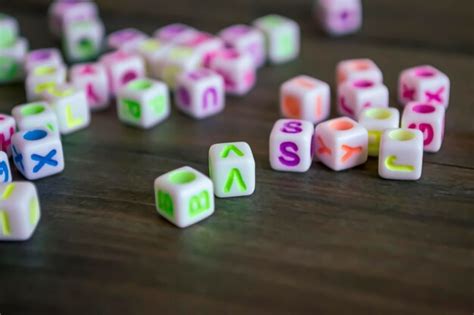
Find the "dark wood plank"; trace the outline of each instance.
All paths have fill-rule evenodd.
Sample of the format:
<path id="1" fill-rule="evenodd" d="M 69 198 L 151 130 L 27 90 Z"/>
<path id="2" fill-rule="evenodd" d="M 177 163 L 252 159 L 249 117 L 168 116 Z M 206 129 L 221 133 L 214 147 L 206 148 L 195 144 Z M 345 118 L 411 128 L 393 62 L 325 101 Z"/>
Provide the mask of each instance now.
<path id="1" fill-rule="evenodd" d="M 474 308 L 474 225 L 473 98 L 474 68 L 471 33 L 474 18 L 468 11 L 471 1 L 458 1 L 456 6 L 445 1 L 432 1 L 431 7 L 422 1 L 381 1 L 366 3 L 366 25 L 362 34 L 344 39 L 327 39 L 314 30 L 305 1 L 241 1 L 233 8 L 228 3 L 207 0 L 199 3 L 187 1 L 162 2 L 139 0 L 133 2 L 104 0 L 100 2 L 107 27 L 112 30 L 127 26 L 136 26 L 149 33 L 162 24 L 181 20 L 213 32 L 231 22 L 249 21 L 262 13 L 276 11 L 297 17 L 303 26 L 303 51 L 299 61 L 260 70 L 257 88 L 244 98 L 229 98 L 224 114 L 202 121 L 194 121 L 174 111 L 170 119 L 150 132 L 127 127 L 118 122 L 114 108 L 93 115 L 91 128 L 63 138 L 67 169 L 63 174 L 37 181 L 43 213 L 42 221 L 35 235 L 28 243 L 0 243 L 0 314 L 129 313 L 133 314 L 208 313 L 250 314 L 257 313 L 280 314 L 471 314 Z M 295 74 L 305 73 L 333 83 L 335 65 L 340 59 L 363 56 L 373 58 L 382 67 L 394 106 L 397 76 L 402 69 L 420 63 L 430 63 L 443 69 L 452 79 L 452 101 L 447 114 L 446 140 L 440 153 L 425 155 L 423 178 L 417 182 L 386 181 L 377 177 L 377 160 L 371 159 L 365 165 L 346 172 L 334 173 L 316 162 L 306 174 L 289 174 L 271 171 L 268 161 L 268 137 L 273 123 L 278 117 L 278 86 Z M 207 173 L 207 151 L 212 143 L 244 139 L 251 145 L 257 162 L 257 192 L 249 198 L 217 199 L 215 216 L 186 230 L 179 230 L 159 217 L 154 210 L 152 184 L 155 177 L 173 168 L 187 164 Z M 55 43 L 45 32 L 44 1 L 26 0 L 21 2 L 2 1 L 0 9 L 19 17 L 24 34 L 31 40 L 33 48 L 50 46 Z M 24 102 L 23 85 L 0 86 L 0 112 L 9 112 L 13 106 Z M 437 39 L 436 30 L 444 29 L 447 35 Z M 440 16 L 445 16 L 445 23 L 431 22 Z M 408 32 L 416 21 L 417 32 Z M 425 12 L 423 20 L 418 18 L 420 11 Z M 403 11 L 408 3 L 413 11 Z M 203 10 L 211 5 L 215 10 Z"/>

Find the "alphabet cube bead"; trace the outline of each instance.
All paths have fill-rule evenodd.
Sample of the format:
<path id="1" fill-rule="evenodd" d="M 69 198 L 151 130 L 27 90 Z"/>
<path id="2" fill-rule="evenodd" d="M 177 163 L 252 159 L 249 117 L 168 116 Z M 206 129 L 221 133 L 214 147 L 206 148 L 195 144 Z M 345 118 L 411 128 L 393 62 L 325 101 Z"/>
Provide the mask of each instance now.
<path id="1" fill-rule="evenodd" d="M 16 126 L 15 119 L 12 117 L 4 114 L 0 114 L 0 148 L 4 153 L 5 151 L 9 157 L 11 154 L 11 138 L 15 132 L 16 128 Z"/>
<path id="2" fill-rule="evenodd" d="M 338 110 L 340 114 L 353 118 L 357 118 L 362 110 L 366 108 L 377 107 L 388 107 L 389 103 L 389 95 L 388 88 L 384 85 L 371 80 L 365 80 L 347 81 L 338 86 Z"/>
<path id="3" fill-rule="evenodd" d="M 138 79 L 130 82 L 118 92 L 117 99 L 117 110 L 119 119 L 127 124 L 147 129 L 156 125 L 167 118 L 170 112 L 169 99 L 169 92 L 166 84 L 158 81 L 153 81 L 149 79 Z"/>
<path id="4" fill-rule="evenodd" d="M 11 182 L 12 180 L 12 175 L 10 167 L 9 159 L 7 153 L 0 151 L 0 183 L 4 183 Z"/>
<path id="5" fill-rule="evenodd" d="M 218 35 L 225 41 L 226 45 L 242 53 L 248 53 L 252 58 L 256 67 L 261 67 L 265 63 L 266 59 L 265 43 L 265 39 L 262 32 L 256 28 L 241 24 L 237 24 L 224 29 Z"/>
<path id="6" fill-rule="evenodd" d="M 186 166 L 167 173 L 159 177 L 155 180 L 154 187 L 156 202 L 156 208 L 159 214 L 180 228 L 184 228 L 205 219 L 214 213 L 214 200 L 213 183 L 209 178 L 192 168 Z"/>
<path id="7" fill-rule="evenodd" d="M 59 85 L 49 89 L 44 94 L 44 99 L 49 103 L 56 114 L 58 121 L 59 130 L 62 135 L 66 135 L 85 128 L 90 125 L 90 111 L 87 100 L 86 94 L 84 90 L 79 90 L 70 85 L 64 84 L 63 85 Z"/>
<path id="8" fill-rule="evenodd" d="M 67 23 L 64 29 L 63 42 L 63 46 L 67 59 L 73 62 L 90 60 L 96 58 L 102 50 L 104 35 L 104 27 L 101 21 L 97 19 L 92 19 L 92 20 L 73 22 L 74 23 Z"/>
<path id="9" fill-rule="evenodd" d="M 225 90 L 228 94 L 240 96 L 247 94 L 255 85 L 256 79 L 256 68 L 252 59 L 248 53 L 241 53 L 233 49 L 225 49 L 212 59 L 210 66 L 210 68 L 222 76 L 224 80 Z"/>
<path id="10" fill-rule="evenodd" d="M 311 166 L 313 158 L 313 124 L 307 121 L 294 119 L 280 119 L 275 123 L 271 132 L 269 145 L 270 153 L 270 163 L 272 168 L 279 171 L 298 172 L 306 172 Z"/>
<path id="11" fill-rule="evenodd" d="M 137 53 L 141 55 L 145 62 L 147 70 L 148 75 L 158 80 L 161 76 L 163 67 L 169 52 L 172 48 L 174 44 L 167 43 L 155 38 L 152 38 L 141 41 L 136 49 Z"/>
<path id="12" fill-rule="evenodd" d="M 14 82 L 19 80 L 24 77 L 24 72 L 23 61 L 26 55 L 28 48 L 28 44 L 27 40 L 23 38 L 18 38 L 12 46 L 4 47 L 0 47 L 0 84 Z"/>
<path id="13" fill-rule="evenodd" d="M 306 76 L 302 75 L 285 82 L 280 89 L 280 110 L 283 117 L 301 119 L 316 123 L 327 119 L 330 113 L 330 89 L 328 84 L 322 81 Z"/>
<path id="14" fill-rule="evenodd" d="M 418 129 L 422 132 L 423 138 L 423 147 L 425 152 L 438 152 L 440 149 L 444 138 L 445 122 L 445 109 L 442 105 L 438 105 L 415 102 L 411 102 L 406 105 L 402 116 L 402 122 L 401 124 L 402 128 Z"/>
<path id="15" fill-rule="evenodd" d="M 223 40 L 211 34 L 205 32 L 201 32 L 197 31 L 188 36 L 182 38 L 182 40 L 178 40 L 177 43 L 183 45 L 192 49 L 200 56 L 200 66 L 208 67 L 211 61 L 218 53 L 224 46 Z"/>
<path id="16" fill-rule="evenodd" d="M 39 66 L 50 66 L 55 67 L 64 65 L 63 59 L 59 50 L 54 48 L 46 48 L 44 49 L 39 49 L 31 51 L 26 55 L 25 64 L 25 68 L 27 72 L 30 72 Z"/>
<path id="17" fill-rule="evenodd" d="M 107 36 L 107 44 L 110 49 L 119 50 L 123 50 L 129 52 L 134 52 L 142 41 L 146 40 L 148 36 L 144 33 L 136 29 L 132 28 L 128 28 L 119 30 L 112 33 Z"/>
<path id="18" fill-rule="evenodd" d="M 0 47 L 9 47 L 13 45 L 17 39 L 19 31 L 18 30 L 18 24 L 16 20 L 12 17 L 5 14 L 0 13 Z"/>
<path id="19" fill-rule="evenodd" d="M 267 15 L 256 20 L 253 24 L 254 26 L 263 32 L 267 45 L 267 57 L 270 62 L 275 64 L 282 63 L 292 60 L 298 57 L 300 50 L 300 29 L 297 23 L 285 17 L 277 15 Z"/>
<path id="20" fill-rule="evenodd" d="M 337 84 L 341 84 L 346 81 L 367 80 L 372 81 L 378 83 L 383 83 L 383 76 L 382 72 L 375 62 L 369 59 L 351 59 L 339 62 L 336 70 Z"/>
<path id="21" fill-rule="evenodd" d="M 324 164 L 335 171 L 349 169 L 366 162 L 368 157 L 368 133 L 366 129 L 351 119 L 346 117 L 338 118 L 326 121 L 317 125 L 315 129 L 315 145 L 317 158 Z"/>
<path id="22" fill-rule="evenodd" d="M 189 36 L 198 30 L 185 24 L 177 23 L 173 23 L 175 24 L 170 24 L 163 27 L 155 31 L 153 36 L 158 39 L 164 42 L 171 42 L 176 43 Z"/>
<path id="23" fill-rule="evenodd" d="M 400 75 L 399 80 L 399 102 L 404 105 L 410 102 L 416 101 L 438 105 L 441 105 L 447 108 L 449 104 L 450 90 L 450 80 L 443 72 L 429 65 L 423 65 L 404 70 Z"/>
<path id="24" fill-rule="evenodd" d="M 399 128 L 400 115 L 398 109 L 394 108 L 365 108 L 361 113 L 358 120 L 359 124 L 366 128 L 368 132 L 369 141 L 368 148 L 368 152 L 369 156 L 378 156 L 379 152 L 380 140 L 384 130 L 388 129 Z"/>
<path id="25" fill-rule="evenodd" d="M 70 76 L 71 84 L 77 89 L 83 89 L 86 93 L 89 106 L 91 110 L 100 110 L 108 107 L 110 99 L 109 80 L 104 66 L 99 63 L 85 63 L 73 66 L 70 71 Z"/>
<path id="26" fill-rule="evenodd" d="M 55 36 L 59 37 L 63 35 L 63 31 L 66 24 L 71 23 L 78 21 L 85 21 L 94 19 L 98 18 L 98 9 L 95 3 L 87 0 L 69 0 L 65 1 L 60 0 L 53 2 L 49 9 L 48 16 L 49 14 L 49 24 L 50 30 Z"/>
<path id="27" fill-rule="evenodd" d="M 251 195 L 255 190 L 255 161 L 250 146 L 245 142 L 235 142 L 231 143 L 222 143 L 212 145 L 209 152 L 209 171 L 210 177 L 214 185 L 214 191 L 216 196 L 222 198 L 244 196 Z"/>
<path id="28" fill-rule="evenodd" d="M 32 130 L 20 131 L 14 134 L 12 138 L 12 152 L 14 164 L 20 173 L 26 178 L 30 180 L 35 180 L 59 173 L 64 170 L 64 162 L 62 144 L 60 138 L 57 134 L 51 132 L 47 129 L 30 129 Z"/>
<path id="29" fill-rule="evenodd" d="M 40 219 L 40 208 L 37 191 L 33 183 L 27 182 L 14 182 L 10 183 L 4 183 L 0 184 L 0 241 L 21 241 L 29 239 L 34 232 Z"/>
<path id="30" fill-rule="evenodd" d="M 173 46 L 168 52 L 161 63 L 157 66 L 162 69 L 160 71 L 162 80 L 167 83 L 169 87 L 173 89 L 176 87 L 177 79 L 180 75 L 186 72 L 199 68 L 202 60 L 201 56 L 198 52 L 191 48 L 183 46 Z"/>
<path id="31" fill-rule="evenodd" d="M 51 88 L 60 84 L 64 84 L 66 79 L 66 69 L 63 65 L 53 66 L 49 66 L 39 66 L 32 70 L 27 76 L 25 84 L 26 86 L 27 98 L 29 101 L 33 101 L 42 99 L 44 92 Z"/>
<path id="32" fill-rule="evenodd" d="M 57 118 L 54 112 L 46 102 L 39 102 L 35 103 L 31 103 L 15 106 L 12 111 L 12 115 L 17 123 L 18 129 L 21 131 L 41 128 L 45 128 L 54 133 L 59 134 L 59 128 Z"/>
<path id="33" fill-rule="evenodd" d="M 200 69 L 185 73 L 179 77 L 175 94 L 175 102 L 178 108 L 185 113 L 197 119 L 208 117 L 216 114 L 222 111 L 225 106 L 224 82 L 222 77 L 211 70 L 201 68 Z"/>
<path id="34" fill-rule="evenodd" d="M 360 28 L 362 24 L 362 5 L 360 0 L 316 0 L 315 12 L 315 16 L 324 31 L 329 34 L 336 36 L 349 34 L 357 32 Z"/>
<path id="35" fill-rule="evenodd" d="M 143 59 L 139 55 L 128 53 L 121 50 L 106 54 L 100 59 L 107 72 L 109 80 L 110 90 L 113 95 L 122 87 L 132 80 L 145 77 L 145 65 Z"/>
<path id="36" fill-rule="evenodd" d="M 382 178 L 400 180 L 418 180 L 421 176 L 422 172 L 423 146 L 423 135 L 420 130 L 414 129 L 390 129 L 383 132 L 380 144 L 380 150 L 378 170 L 379 174 Z"/>

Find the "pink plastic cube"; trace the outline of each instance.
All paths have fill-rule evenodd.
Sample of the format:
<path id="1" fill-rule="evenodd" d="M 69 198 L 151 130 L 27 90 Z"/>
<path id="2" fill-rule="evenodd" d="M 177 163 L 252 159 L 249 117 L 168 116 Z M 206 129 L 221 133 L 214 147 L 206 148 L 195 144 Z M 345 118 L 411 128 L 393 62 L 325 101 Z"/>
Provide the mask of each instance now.
<path id="1" fill-rule="evenodd" d="M 226 28 L 219 33 L 219 35 L 229 47 L 233 48 L 240 52 L 249 53 L 252 57 L 256 66 L 257 67 L 261 67 L 265 62 L 266 53 L 265 46 L 265 40 L 264 36 L 262 32 L 256 28 L 247 25 L 237 24 Z"/>
<path id="2" fill-rule="evenodd" d="M 225 89 L 228 94 L 237 95 L 242 95 L 246 94 L 254 87 L 256 80 L 256 68 L 250 55 L 236 51 L 235 49 L 225 49 L 212 59 L 210 66 L 210 68 L 220 74 L 224 79 Z"/>
<path id="3" fill-rule="evenodd" d="M 328 167 L 336 171 L 352 168 L 366 162 L 368 157 L 368 133 L 366 129 L 351 119 L 346 117 L 341 117 L 320 123 L 316 126 L 314 139 L 315 143 L 315 152 L 318 159 Z"/>
<path id="4" fill-rule="evenodd" d="M 111 93 L 114 94 L 122 87 L 132 80 L 145 77 L 145 65 L 143 59 L 138 55 L 125 52 L 119 50 L 102 56 L 100 61 L 107 71 Z"/>
<path id="5" fill-rule="evenodd" d="M 84 89 L 86 93 L 89 106 L 92 110 L 99 110 L 108 107 L 110 98 L 109 81 L 105 67 L 99 63 L 86 63 L 73 66 L 70 71 L 70 79 L 72 84 L 78 89 Z"/>
<path id="6" fill-rule="evenodd" d="M 440 150 L 444 138 L 445 122 L 445 109 L 442 105 L 438 105 L 416 102 L 412 102 L 407 104 L 403 112 L 401 124 L 402 128 L 419 129 L 423 134 L 423 145 L 424 151 L 431 152 L 436 152 Z"/>
<path id="7" fill-rule="evenodd" d="M 388 107 L 389 103 L 389 95 L 388 88 L 384 85 L 371 80 L 357 80 L 353 81 L 348 81 L 338 86 L 338 110 L 340 114 L 356 119 L 364 108 L 380 107 Z"/>
<path id="8" fill-rule="evenodd" d="M 206 69 L 198 69 L 184 74 L 177 79 L 177 87 L 175 95 L 176 104 L 179 109 L 193 117 L 199 119 L 217 114 L 223 110 L 225 105 L 225 95 L 223 78 L 212 70 Z"/>
<path id="9" fill-rule="evenodd" d="M 399 81 L 399 102 L 404 105 L 414 101 L 423 102 L 437 105 L 441 105 L 447 108 L 449 104 L 450 88 L 450 80 L 443 72 L 429 65 L 422 65 L 405 70 L 400 74 Z"/>
<path id="10" fill-rule="evenodd" d="M 283 117 L 301 119 L 316 123 L 327 119 L 330 113 L 330 88 L 327 83 L 305 75 L 301 75 L 287 81 L 280 87 L 280 110 Z"/>

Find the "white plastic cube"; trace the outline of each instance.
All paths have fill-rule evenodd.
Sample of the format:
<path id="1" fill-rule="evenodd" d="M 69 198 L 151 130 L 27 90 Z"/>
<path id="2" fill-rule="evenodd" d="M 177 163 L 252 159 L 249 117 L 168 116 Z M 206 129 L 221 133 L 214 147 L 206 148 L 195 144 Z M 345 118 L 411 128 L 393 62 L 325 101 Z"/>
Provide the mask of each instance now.
<path id="1" fill-rule="evenodd" d="M 178 78 L 176 91 L 175 94 L 176 106 L 185 113 L 197 119 L 208 117 L 217 114 L 223 110 L 225 106 L 225 99 L 224 82 L 221 76 L 211 70 L 202 68 L 200 69 L 185 73 Z"/>
<path id="2" fill-rule="evenodd" d="M 325 165 L 335 171 L 345 170 L 357 166 L 366 162 L 368 157 L 368 133 L 366 129 L 351 119 L 346 117 L 335 118 L 321 123 L 316 126 L 314 139 L 315 145 L 315 152 L 318 159 Z"/>
<path id="3" fill-rule="evenodd" d="M 423 136 L 420 130 L 412 129 L 389 129 L 383 133 L 380 144 L 380 150 L 378 170 L 379 174 L 382 178 L 400 180 L 417 180 L 421 177 L 423 160 Z"/>
<path id="4" fill-rule="evenodd" d="M 200 66 L 208 67 L 211 61 L 218 53 L 224 46 L 223 40 L 209 33 L 203 32 L 195 32 L 189 36 L 185 37 L 181 40 L 177 41 L 177 43 L 193 49 L 200 57 Z"/>
<path id="5" fill-rule="evenodd" d="M 385 108 L 389 106 L 389 95 L 388 88 L 384 85 L 371 80 L 361 79 L 363 80 L 347 81 L 338 86 L 338 110 L 340 114 L 356 119 L 364 108 L 380 107 Z"/>
<path id="6" fill-rule="evenodd" d="M 293 172 L 307 172 L 311 165 L 313 158 L 313 135 L 314 131 L 313 124 L 307 121 L 294 119 L 280 119 L 275 123 L 271 132 L 269 143 L 269 155 L 271 167 L 275 170 Z"/>
<path id="7" fill-rule="evenodd" d="M 316 123 L 327 119 L 330 113 L 330 88 L 327 83 L 305 75 L 301 75 L 287 81 L 280 87 L 280 110 L 283 117 L 290 118 L 301 119 Z"/>
<path id="8" fill-rule="evenodd" d="M 324 31 L 331 35 L 337 36 L 355 33 L 359 30 L 362 24 L 362 5 L 361 0 L 316 0 L 315 12 L 315 16 Z"/>
<path id="9" fill-rule="evenodd" d="M 87 99 L 86 93 L 83 89 L 79 90 L 70 85 L 63 84 L 49 89 L 43 94 L 44 98 L 50 105 L 56 114 L 58 120 L 59 130 L 62 135 L 66 135 L 85 128 L 90 125 L 90 111 Z"/>
<path id="10" fill-rule="evenodd" d="M 379 67 L 377 66 L 375 62 L 370 59 L 352 59 L 339 62 L 336 68 L 337 85 L 343 83 L 347 81 L 364 80 L 369 80 L 378 83 L 383 83 L 383 74 Z"/>
<path id="11" fill-rule="evenodd" d="M 11 139 L 16 130 L 16 124 L 15 119 L 11 116 L 3 114 L 0 114 L 0 148 L 4 153 L 5 151 L 9 157 L 11 154 Z"/>
<path id="12" fill-rule="evenodd" d="M 256 67 L 250 55 L 246 53 L 241 53 L 234 49 L 227 49 L 221 51 L 218 55 L 214 57 L 210 64 L 210 68 L 222 76 L 224 80 L 224 84 L 226 93 L 233 95 L 241 96 L 246 94 L 255 86 L 256 80 Z"/>
<path id="13" fill-rule="evenodd" d="M 152 38 L 141 41 L 136 50 L 136 52 L 141 55 L 144 60 L 145 61 L 148 75 L 158 80 L 161 76 L 163 67 L 169 52 L 172 48 L 174 44 L 167 43 L 155 38 Z"/>
<path id="14" fill-rule="evenodd" d="M 92 20 L 73 22 L 66 25 L 64 29 L 63 40 L 63 46 L 67 59 L 73 62 L 90 60 L 96 58 L 101 53 L 104 37 L 104 27 L 101 21 L 97 19 L 92 19 Z"/>
<path id="15" fill-rule="evenodd" d="M 110 99 L 109 80 L 104 66 L 99 63 L 86 63 L 73 66 L 70 71 L 70 76 L 71 84 L 77 88 L 85 90 L 89 106 L 91 110 L 100 110 L 108 107 Z"/>
<path id="16" fill-rule="evenodd" d="M 186 166 L 167 173 L 157 178 L 154 183 L 154 187 L 156 203 L 156 208 L 159 214 L 180 228 L 184 228 L 205 219 L 214 213 L 214 200 L 213 183 L 209 178 L 192 168 Z"/>
<path id="17" fill-rule="evenodd" d="M 29 239 L 32 235 L 36 228 L 40 219 L 40 208 L 37 191 L 33 183 L 27 182 L 13 182 L 0 184 L 0 212 L 0 241 L 21 241 Z"/>
<path id="18" fill-rule="evenodd" d="M 50 66 L 55 67 L 64 65 L 63 59 L 59 50 L 55 48 L 46 48 L 42 49 L 39 49 L 31 51 L 26 55 L 25 64 L 25 68 L 27 72 L 33 71 L 36 67 L 41 66 Z"/>
<path id="19" fill-rule="evenodd" d="M 438 105 L 416 102 L 411 102 L 406 105 L 403 112 L 401 126 L 402 128 L 419 129 L 423 135 L 423 147 L 425 152 L 438 152 L 440 149 L 443 141 L 445 128 L 445 109 L 442 105 Z"/>
<path id="20" fill-rule="evenodd" d="M 35 103 L 31 103 L 15 106 L 12 111 L 12 114 L 16 121 L 19 130 L 23 131 L 32 129 L 45 128 L 54 133 L 59 134 L 59 128 L 57 119 L 56 115 L 53 110 L 46 102 L 37 102 Z"/>
<path id="21" fill-rule="evenodd" d="M 19 33 L 19 29 L 18 24 L 15 18 L 12 17 L 5 14 L 0 13 L 0 48 L 12 46 L 17 39 Z"/>
<path id="22" fill-rule="evenodd" d="M 153 127 L 167 118 L 170 112 L 169 97 L 168 87 L 163 82 L 155 81 L 148 79 L 138 79 L 130 82 L 119 91 L 117 97 L 117 108 L 118 116 L 121 121 L 130 125 L 147 129 Z"/>
<path id="23" fill-rule="evenodd" d="M 363 110 L 359 116 L 358 123 L 367 129 L 369 138 L 368 151 L 369 156 L 378 156 L 379 152 L 380 140 L 384 130 L 388 129 L 399 128 L 400 120 L 400 115 L 398 109 L 391 107 L 393 108 L 368 108 Z"/>
<path id="24" fill-rule="evenodd" d="M 51 32 L 58 37 L 62 35 L 65 25 L 78 21 L 83 21 L 90 20 L 98 18 L 98 9 L 96 4 L 88 0 L 57 0 L 51 4 L 48 14 L 49 16 L 49 24 Z"/>
<path id="25" fill-rule="evenodd" d="M 185 24 L 177 23 L 173 23 L 175 24 L 170 24 L 158 29 L 154 33 L 154 37 L 164 42 L 168 42 L 175 43 L 182 40 L 184 38 L 193 34 L 196 30 L 196 29 Z"/>
<path id="26" fill-rule="evenodd" d="M 195 50 L 189 47 L 181 46 L 173 46 L 167 53 L 157 66 L 158 68 L 158 72 L 163 81 L 168 84 L 169 87 L 173 89 L 176 87 L 176 83 L 179 76 L 184 73 L 193 70 L 197 69 L 200 67 L 202 59 L 200 54 Z"/>
<path id="27" fill-rule="evenodd" d="M 132 28 L 128 28 L 119 30 L 112 33 L 107 36 L 107 44 L 109 48 L 116 50 L 120 49 L 129 52 L 134 52 L 140 44 L 143 41 L 147 39 L 147 35 L 139 30 Z"/>
<path id="28" fill-rule="evenodd" d="M 214 185 L 214 192 L 216 196 L 222 198 L 244 196 L 251 195 L 255 190 L 255 161 L 250 146 L 245 142 L 232 142 L 228 143 L 221 143 L 212 145 L 209 151 L 209 171 L 210 177 Z"/>
<path id="29" fill-rule="evenodd" d="M 266 62 L 265 38 L 262 32 L 256 28 L 241 24 L 230 26 L 221 31 L 219 35 L 225 42 L 229 46 L 235 49 L 240 52 L 244 53 L 248 53 L 252 58 L 256 67 L 260 67 Z"/>
<path id="30" fill-rule="evenodd" d="M 64 170 L 64 161 L 62 145 L 60 138 L 57 134 L 51 132 L 47 129 L 32 129 L 15 133 L 12 139 L 12 152 L 14 164 L 20 173 L 26 178 L 30 180 L 35 180 L 59 173 Z"/>
<path id="31" fill-rule="evenodd" d="M 27 40 L 23 38 L 18 38 L 12 46 L 4 47 L 0 47 L 0 84 L 14 82 L 21 80 L 24 76 L 24 70 L 23 61 L 26 55 L 28 48 L 28 44 Z"/>
<path id="32" fill-rule="evenodd" d="M 109 78 L 110 90 L 113 95 L 122 87 L 132 80 L 145 77 L 145 65 L 143 59 L 138 55 L 125 52 L 120 50 L 104 55 L 100 60 L 106 69 Z"/>
<path id="33" fill-rule="evenodd" d="M 295 59 L 299 56 L 300 48 L 300 29 L 298 24 L 294 21 L 285 17 L 277 15 L 267 15 L 254 21 L 253 25 L 263 32 L 266 42 L 267 57 L 270 62 L 275 64 L 282 63 Z"/>
<path id="34" fill-rule="evenodd" d="M 47 66 L 39 66 L 33 69 L 27 76 L 25 84 L 27 99 L 31 101 L 41 100 L 44 92 L 51 88 L 61 84 L 64 84 L 66 80 L 66 69 L 63 65 L 53 66 Z"/>
<path id="35" fill-rule="evenodd" d="M 0 183 L 4 183 L 11 182 L 12 180 L 12 175 L 9 160 L 7 153 L 0 151 Z"/>
<path id="36" fill-rule="evenodd" d="M 450 90 L 450 81 L 447 75 L 434 67 L 427 65 L 423 65 L 404 70 L 400 75 L 399 80 L 399 102 L 404 105 L 410 102 L 416 101 L 438 105 L 441 105 L 447 108 L 449 104 Z"/>

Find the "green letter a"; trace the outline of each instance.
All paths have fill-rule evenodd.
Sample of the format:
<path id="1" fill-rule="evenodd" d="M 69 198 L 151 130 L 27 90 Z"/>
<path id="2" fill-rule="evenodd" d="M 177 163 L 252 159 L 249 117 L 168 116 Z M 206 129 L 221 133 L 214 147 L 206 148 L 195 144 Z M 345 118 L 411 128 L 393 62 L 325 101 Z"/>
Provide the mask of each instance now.
<path id="1" fill-rule="evenodd" d="M 227 178 L 225 183 L 224 190 L 225 193 L 229 193 L 233 185 L 234 179 L 238 180 L 237 181 L 237 184 L 240 191 L 246 191 L 247 189 L 246 185 L 238 168 L 232 168 Z"/>

